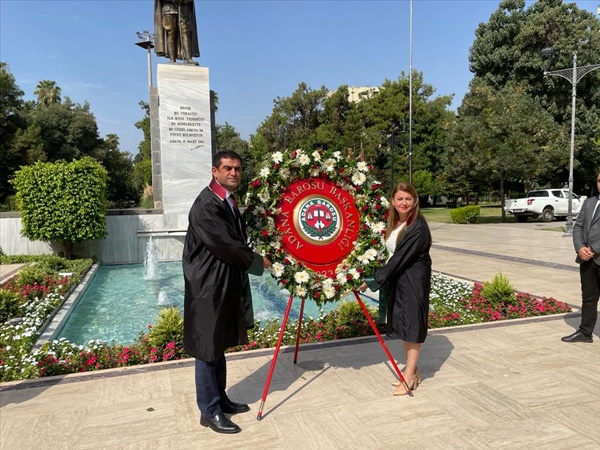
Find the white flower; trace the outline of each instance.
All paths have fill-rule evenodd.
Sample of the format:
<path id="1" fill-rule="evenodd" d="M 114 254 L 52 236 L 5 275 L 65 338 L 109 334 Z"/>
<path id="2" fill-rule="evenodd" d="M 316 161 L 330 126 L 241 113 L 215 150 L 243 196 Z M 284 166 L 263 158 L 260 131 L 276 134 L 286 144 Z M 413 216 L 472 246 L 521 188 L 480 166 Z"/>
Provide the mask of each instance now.
<path id="1" fill-rule="evenodd" d="M 318 151 L 314 151 L 312 154 L 312 156 L 315 161 L 319 161 L 321 160 L 321 156 L 319 152 Z"/>
<path id="2" fill-rule="evenodd" d="M 359 161 L 357 165 L 357 169 L 364 172 L 368 170 L 368 166 L 366 162 L 362 161 Z"/>
<path id="3" fill-rule="evenodd" d="M 357 172 L 352 175 L 352 182 L 356 185 L 362 185 L 366 180 L 366 176 L 365 174 L 360 172 Z"/>
<path id="4" fill-rule="evenodd" d="M 324 287 L 326 287 L 333 286 L 334 280 L 330 278 L 325 278 L 322 283 Z"/>
<path id="5" fill-rule="evenodd" d="M 346 274 L 346 273 L 342 271 L 343 272 L 339 272 L 336 276 L 336 278 L 341 285 L 347 281 Z"/>
<path id="6" fill-rule="evenodd" d="M 290 176 L 290 169 L 286 167 L 284 168 L 282 168 L 279 172 L 280 177 L 283 179 L 288 179 Z"/>
<path id="7" fill-rule="evenodd" d="M 283 275 L 284 271 L 284 265 L 278 262 L 277 262 L 273 264 L 271 268 L 271 273 L 276 277 L 280 277 Z"/>
<path id="8" fill-rule="evenodd" d="M 260 215 L 260 216 L 264 215 L 266 211 L 264 207 L 258 206 L 255 210 L 255 215 Z"/>
<path id="9" fill-rule="evenodd" d="M 348 274 L 352 276 L 353 280 L 354 278 L 355 280 L 360 278 L 360 274 L 359 273 L 355 268 L 350 268 L 352 269 L 348 270 Z"/>
<path id="10" fill-rule="evenodd" d="M 341 152 L 339 151 L 337 151 L 333 153 L 334 158 L 338 161 L 339 161 L 341 157 Z"/>
<path id="11" fill-rule="evenodd" d="M 331 298 L 335 297 L 336 293 L 335 288 L 332 286 L 324 286 L 323 291 L 327 299 L 331 299 Z"/>
<path id="12" fill-rule="evenodd" d="M 384 222 L 376 222 L 369 225 L 374 233 L 381 233 L 385 230 L 385 226 L 386 227 Z"/>
<path id="13" fill-rule="evenodd" d="M 331 172 L 335 170 L 335 160 L 331 158 L 329 158 L 323 162 L 323 167 L 326 172 Z"/>
<path id="14" fill-rule="evenodd" d="M 262 178 L 267 178 L 270 173 L 270 171 L 268 167 L 264 167 L 260 170 L 259 175 Z"/>
<path id="15" fill-rule="evenodd" d="M 261 202 L 266 203 L 270 198 L 269 192 L 266 190 L 258 194 L 258 197 Z"/>
<path id="16" fill-rule="evenodd" d="M 301 298 L 305 298 L 307 294 L 307 289 L 301 286 L 298 286 L 296 289 L 296 295 Z"/>
<path id="17" fill-rule="evenodd" d="M 276 152 L 272 155 L 272 161 L 276 164 L 280 164 L 283 160 L 283 155 L 280 151 Z"/>
<path id="18" fill-rule="evenodd" d="M 365 255 L 369 260 L 370 261 L 374 260 L 377 256 L 377 251 L 374 249 L 368 249 L 365 253 Z"/>
<path id="19" fill-rule="evenodd" d="M 369 263 L 370 261 L 369 257 L 365 254 L 364 254 L 357 256 L 357 260 L 361 263 L 365 265 Z"/>
<path id="20" fill-rule="evenodd" d="M 303 154 L 298 157 L 300 165 L 306 165 L 310 164 L 311 161 L 309 156 L 305 154 Z"/>
<path id="21" fill-rule="evenodd" d="M 390 204 L 386 197 L 381 197 L 381 199 L 380 199 L 382 204 L 386 209 L 389 208 L 389 204 Z"/>
<path id="22" fill-rule="evenodd" d="M 294 276 L 296 283 L 301 284 L 308 282 L 310 278 L 309 274 L 305 271 L 300 271 L 302 272 L 297 272 Z"/>

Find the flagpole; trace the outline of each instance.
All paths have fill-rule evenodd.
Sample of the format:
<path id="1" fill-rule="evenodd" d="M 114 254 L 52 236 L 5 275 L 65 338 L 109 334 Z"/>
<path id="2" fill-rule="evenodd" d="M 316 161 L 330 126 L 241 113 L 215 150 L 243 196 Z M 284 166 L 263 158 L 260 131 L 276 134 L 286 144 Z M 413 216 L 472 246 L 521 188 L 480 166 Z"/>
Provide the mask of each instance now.
<path id="1" fill-rule="evenodd" d="M 409 183 L 413 184 L 412 183 L 412 99 L 413 95 L 412 80 L 413 73 L 412 66 L 413 36 L 413 4 L 412 0 L 410 0 L 410 4 L 409 35 L 410 33 L 409 42 L 409 151 L 408 155 L 409 169 Z"/>

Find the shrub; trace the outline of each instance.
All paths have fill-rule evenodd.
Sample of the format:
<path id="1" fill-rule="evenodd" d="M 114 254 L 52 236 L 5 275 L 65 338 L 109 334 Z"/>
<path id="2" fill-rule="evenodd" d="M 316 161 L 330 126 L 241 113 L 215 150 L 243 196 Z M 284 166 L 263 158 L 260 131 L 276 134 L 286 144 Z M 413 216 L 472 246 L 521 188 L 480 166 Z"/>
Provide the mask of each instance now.
<path id="1" fill-rule="evenodd" d="M 183 345 L 183 317 L 179 309 L 175 307 L 161 309 L 155 325 L 151 326 L 147 335 L 147 343 L 153 347 L 162 349 L 172 342 L 180 349 Z"/>
<path id="2" fill-rule="evenodd" d="M 489 303 L 495 307 L 503 303 L 512 305 L 516 304 L 516 297 L 514 288 L 507 277 L 501 273 L 494 276 L 491 282 L 484 283 L 480 293 Z"/>
<path id="3" fill-rule="evenodd" d="M 57 272 L 50 271 L 36 264 L 32 264 L 24 268 L 20 271 L 16 280 L 17 285 L 20 287 L 37 284 L 39 285 L 43 284 L 46 279 L 54 276 Z"/>
<path id="4" fill-rule="evenodd" d="M 29 166 L 23 166 L 16 172 L 12 182 L 15 187 L 18 205 L 21 213 L 22 227 L 21 234 L 34 241 L 57 241 L 62 242 L 65 256 L 70 259 L 72 250 L 75 244 L 84 240 L 105 238 L 106 232 L 106 222 L 105 218 L 106 206 L 107 172 L 98 161 L 87 156 L 69 163 L 62 161 L 44 163 L 39 161 Z"/>
<path id="5" fill-rule="evenodd" d="M 451 210 L 451 216 L 453 223 L 462 224 L 473 223 L 477 223 L 480 213 L 480 207 L 475 205 L 476 206 L 467 206 L 458 208 Z"/>
<path id="6" fill-rule="evenodd" d="M 339 304 L 337 309 L 336 326 L 351 325 L 360 322 L 364 322 L 369 323 L 357 301 L 344 301 Z M 373 307 L 366 306 L 368 312 L 373 320 L 378 316 L 378 312 Z"/>
<path id="7" fill-rule="evenodd" d="M 6 322 L 8 320 L 12 318 L 20 316 L 20 294 L 0 289 L 0 323 Z"/>

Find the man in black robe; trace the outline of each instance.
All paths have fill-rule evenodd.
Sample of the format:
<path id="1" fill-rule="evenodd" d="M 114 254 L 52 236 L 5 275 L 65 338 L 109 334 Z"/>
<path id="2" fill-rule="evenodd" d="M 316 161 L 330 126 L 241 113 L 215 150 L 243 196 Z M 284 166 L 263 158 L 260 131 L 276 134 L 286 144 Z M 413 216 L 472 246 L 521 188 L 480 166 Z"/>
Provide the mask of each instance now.
<path id="1" fill-rule="evenodd" d="M 213 159 L 211 183 L 198 195 L 189 213 L 189 223 L 182 256 L 185 286 L 184 309 L 184 348 L 187 354 L 196 358 L 195 375 L 197 403 L 201 412 L 200 424 L 221 433 L 236 433 L 242 430 L 225 415 L 249 411 L 249 405 L 232 402 L 226 394 L 226 369 L 225 350 L 230 347 L 248 343 L 247 329 L 253 325 L 248 273 L 260 275 L 271 263 L 248 247 L 244 222 L 241 217 L 232 194 L 241 181 L 241 158 L 235 152 L 219 151 Z"/>

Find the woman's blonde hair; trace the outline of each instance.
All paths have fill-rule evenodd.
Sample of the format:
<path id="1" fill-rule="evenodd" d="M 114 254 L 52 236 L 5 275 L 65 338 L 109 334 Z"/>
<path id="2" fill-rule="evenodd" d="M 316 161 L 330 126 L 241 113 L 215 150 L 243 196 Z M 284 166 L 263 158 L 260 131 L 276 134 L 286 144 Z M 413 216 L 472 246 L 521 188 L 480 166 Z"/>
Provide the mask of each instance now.
<path id="1" fill-rule="evenodd" d="M 415 202 L 414 206 L 407 220 L 407 227 L 418 217 L 424 220 L 424 219 L 420 210 L 419 201 L 419 197 L 416 190 L 412 184 L 405 182 L 399 182 L 393 189 L 390 199 L 388 223 L 385 235 L 385 239 L 387 240 L 394 229 L 395 229 L 399 222 L 400 218 L 392 203 L 394 196 L 400 191 L 406 192 L 414 198 Z"/>

